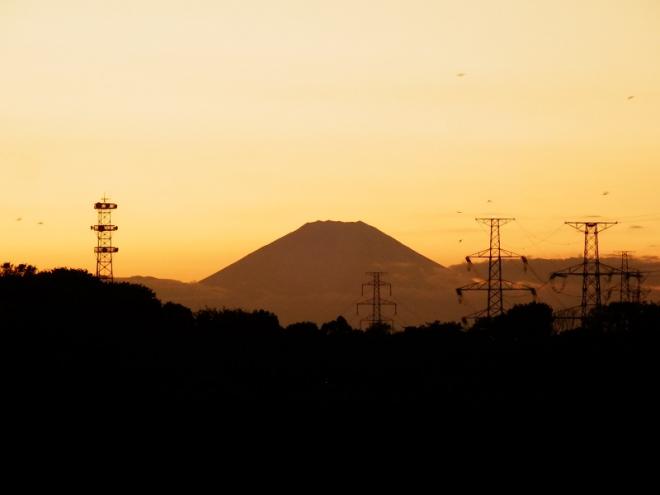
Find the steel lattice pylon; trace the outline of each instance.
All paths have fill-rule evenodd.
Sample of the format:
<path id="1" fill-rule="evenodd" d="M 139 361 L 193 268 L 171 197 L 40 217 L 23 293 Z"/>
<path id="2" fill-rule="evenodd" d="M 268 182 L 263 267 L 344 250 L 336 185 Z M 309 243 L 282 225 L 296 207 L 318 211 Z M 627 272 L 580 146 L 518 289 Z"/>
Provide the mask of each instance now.
<path id="1" fill-rule="evenodd" d="M 381 297 L 381 288 L 386 287 L 389 291 L 390 298 L 392 294 L 392 288 L 391 284 L 383 281 L 382 277 L 386 272 L 366 272 L 366 275 L 372 277 L 371 281 L 362 285 L 362 296 L 364 296 L 365 288 L 371 287 L 372 297 L 357 303 L 356 308 L 357 314 L 359 315 L 360 306 L 368 306 L 372 309 L 370 316 L 360 320 L 360 329 L 384 325 L 393 325 L 393 319 L 384 317 L 382 310 L 382 306 L 394 306 L 394 315 L 397 315 L 397 306 L 395 302 Z"/>
<path id="2" fill-rule="evenodd" d="M 488 259 L 488 280 L 477 282 L 455 289 L 461 300 L 464 291 L 487 291 L 487 308 L 463 319 L 470 318 L 474 319 L 483 317 L 490 318 L 504 313 L 504 291 L 528 291 L 536 298 L 536 290 L 528 286 L 504 280 L 502 274 L 502 259 L 521 259 L 526 266 L 528 261 L 525 257 L 501 248 L 501 240 L 500 227 L 514 220 L 514 218 L 475 218 L 477 222 L 487 225 L 490 229 L 490 247 L 466 257 L 469 268 L 473 258 Z"/>
<path id="3" fill-rule="evenodd" d="M 119 248 L 112 246 L 112 232 L 117 231 L 118 227 L 112 224 L 111 214 L 113 210 L 117 209 L 117 204 L 109 202 L 109 198 L 104 196 L 101 201 L 94 204 L 94 208 L 97 212 L 97 224 L 90 227 L 97 233 L 97 246 L 95 247 L 96 259 L 96 275 L 99 279 L 104 280 L 113 281 L 113 254 L 118 252 Z"/>
<path id="4" fill-rule="evenodd" d="M 599 233 L 612 227 L 619 222 L 564 222 L 568 225 L 584 234 L 584 245 L 583 262 L 560 271 L 552 273 L 551 280 L 558 277 L 578 276 L 582 277 L 582 290 L 579 317 L 582 321 L 587 317 L 592 308 L 602 306 L 602 295 L 601 280 L 603 273 L 603 268 L 607 268 L 611 272 L 617 272 L 617 269 L 606 265 L 600 261 L 599 250 Z M 567 316 L 558 316 L 562 318 L 576 319 L 575 316 L 570 315 L 571 311 L 567 310 Z"/>
<path id="5" fill-rule="evenodd" d="M 619 302 L 626 303 L 636 303 L 638 304 L 642 302 L 642 286 L 646 273 L 639 270 L 630 268 L 631 251 L 619 251 L 621 259 L 620 268 L 615 272 L 610 272 L 610 275 L 618 275 L 620 279 L 619 287 L 610 291 L 619 291 Z"/>
<path id="6" fill-rule="evenodd" d="M 633 297 L 632 296 L 631 286 L 630 282 L 631 274 L 629 266 L 629 251 L 621 251 L 620 282 L 620 302 L 632 302 Z"/>

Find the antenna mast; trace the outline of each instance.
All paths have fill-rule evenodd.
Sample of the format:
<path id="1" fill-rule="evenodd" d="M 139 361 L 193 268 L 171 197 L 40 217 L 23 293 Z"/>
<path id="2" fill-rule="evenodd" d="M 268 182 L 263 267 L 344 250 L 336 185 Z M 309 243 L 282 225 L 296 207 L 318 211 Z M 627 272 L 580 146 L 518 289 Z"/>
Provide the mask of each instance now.
<path id="1" fill-rule="evenodd" d="M 113 210 L 117 209 L 117 204 L 108 202 L 110 198 L 104 196 L 101 201 L 94 204 L 94 208 L 97 212 L 97 224 L 90 227 L 97 233 L 97 246 L 95 247 L 96 259 L 96 275 L 99 279 L 112 282 L 114 278 L 113 273 L 113 254 L 118 252 L 119 248 L 112 246 L 112 232 L 117 231 L 118 227 L 112 224 L 111 214 Z"/>

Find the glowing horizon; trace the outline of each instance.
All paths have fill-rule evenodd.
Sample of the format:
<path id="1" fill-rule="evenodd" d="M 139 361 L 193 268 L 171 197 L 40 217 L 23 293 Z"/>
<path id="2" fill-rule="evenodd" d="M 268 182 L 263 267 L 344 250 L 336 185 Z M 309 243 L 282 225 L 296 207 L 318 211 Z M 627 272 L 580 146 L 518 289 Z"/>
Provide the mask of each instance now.
<path id="1" fill-rule="evenodd" d="M 27 262 L 39 267 L 72 266 L 94 270 L 93 204 L 106 192 L 120 206 L 112 218 L 118 226 L 115 276 L 147 275 L 188 281 L 201 279 L 312 220 L 364 221 L 443 265 L 459 263 L 465 255 L 487 247 L 488 236 L 473 218 L 484 216 L 516 217 L 518 221 L 503 228 L 503 246 L 531 257 L 570 257 L 582 252 L 582 238 L 563 221 L 598 219 L 622 222 L 601 236 L 601 254 L 630 249 L 637 256 L 660 255 L 660 3 L 650 0 L 463 1 L 422 0 L 282 1 L 141 0 L 108 2 L 75 0 L 45 1 L 7 1 L 0 4 L 0 54 L 4 68 L 0 83 L 0 166 L 4 194 L 0 198 L 0 261 Z"/>

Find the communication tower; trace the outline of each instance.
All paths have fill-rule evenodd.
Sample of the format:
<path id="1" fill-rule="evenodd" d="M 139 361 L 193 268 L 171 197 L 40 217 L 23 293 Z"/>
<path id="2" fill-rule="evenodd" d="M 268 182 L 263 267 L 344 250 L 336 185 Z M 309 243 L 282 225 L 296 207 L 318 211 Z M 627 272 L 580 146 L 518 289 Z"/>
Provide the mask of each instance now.
<path id="1" fill-rule="evenodd" d="M 113 254 L 118 252 L 119 248 L 112 246 L 112 233 L 118 230 L 117 226 L 112 224 L 111 212 L 117 208 L 117 204 L 109 202 L 109 198 L 104 196 L 101 201 L 94 204 L 94 208 L 97 212 L 97 224 L 90 227 L 97 233 L 97 246 L 95 247 L 96 259 L 96 276 L 102 280 L 113 281 Z"/>

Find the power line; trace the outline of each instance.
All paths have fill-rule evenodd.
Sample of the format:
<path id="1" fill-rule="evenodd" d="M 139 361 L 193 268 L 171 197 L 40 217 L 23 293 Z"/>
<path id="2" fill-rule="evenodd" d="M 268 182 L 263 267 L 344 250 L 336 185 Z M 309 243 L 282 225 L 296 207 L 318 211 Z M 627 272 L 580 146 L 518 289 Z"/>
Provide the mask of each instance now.
<path id="1" fill-rule="evenodd" d="M 539 239 L 539 237 L 528 230 L 518 221 L 516 219 L 515 223 L 520 229 L 527 238 L 532 246 L 535 246 L 541 244 L 549 243 L 557 245 L 564 246 L 568 245 L 568 243 L 550 242 L 550 239 L 554 237 L 562 228 L 561 226 L 554 230 L 549 234 L 539 240 L 534 240 L 533 237 Z"/>

